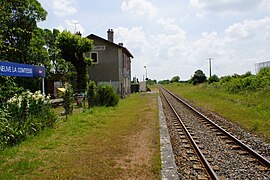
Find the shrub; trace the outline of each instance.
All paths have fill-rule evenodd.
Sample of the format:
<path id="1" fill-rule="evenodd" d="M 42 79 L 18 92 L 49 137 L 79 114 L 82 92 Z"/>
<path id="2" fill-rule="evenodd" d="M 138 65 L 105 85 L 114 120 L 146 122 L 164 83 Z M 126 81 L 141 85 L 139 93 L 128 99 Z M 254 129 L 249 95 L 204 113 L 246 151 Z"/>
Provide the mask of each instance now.
<path id="1" fill-rule="evenodd" d="M 70 84 L 68 84 L 66 90 L 65 90 L 63 98 L 64 102 L 63 101 L 63 106 L 65 110 L 65 114 L 72 114 L 73 108 L 72 102 L 73 100 L 73 92 L 72 88 Z"/>
<path id="2" fill-rule="evenodd" d="M 94 105 L 95 101 L 96 91 L 96 85 L 94 81 L 90 81 L 87 86 L 87 92 L 88 108 L 89 108 Z"/>
<path id="3" fill-rule="evenodd" d="M 23 92 L 23 88 L 19 87 L 15 82 L 15 77 L 5 76 L 0 76 L 0 85 L 1 83 L 0 90 L 0 102 L 3 103 L 4 103 L 9 99 L 14 96 L 14 94 L 18 93 L 22 93 Z"/>
<path id="4" fill-rule="evenodd" d="M 97 92 L 96 101 L 98 105 L 102 106 L 106 106 L 106 107 L 110 106 L 114 106 L 118 104 L 119 100 L 119 97 L 113 86 L 107 85 L 98 85 L 97 88 Z"/>
<path id="5" fill-rule="evenodd" d="M 226 76 L 221 78 L 219 82 L 219 84 L 220 86 L 225 88 L 228 92 L 233 93 L 239 93 L 252 92 L 256 92 L 269 89 L 270 85 L 270 68 L 264 68 L 260 70 L 260 71 L 257 75 L 253 75 L 249 72 L 246 73 L 242 75 L 235 74 L 232 76 Z"/>
<path id="6" fill-rule="evenodd" d="M 219 79 L 217 75 L 212 75 L 214 76 L 209 77 L 208 82 L 210 84 L 215 82 L 219 82 Z"/>

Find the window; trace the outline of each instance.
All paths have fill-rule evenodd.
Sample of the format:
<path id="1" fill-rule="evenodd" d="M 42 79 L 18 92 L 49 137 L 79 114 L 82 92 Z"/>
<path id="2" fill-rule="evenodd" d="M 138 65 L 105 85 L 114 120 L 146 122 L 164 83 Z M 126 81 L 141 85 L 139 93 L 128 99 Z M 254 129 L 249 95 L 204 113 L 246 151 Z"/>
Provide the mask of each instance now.
<path id="1" fill-rule="evenodd" d="M 96 52 L 91 52 L 91 57 L 93 64 L 97 64 L 98 62 L 98 53 Z"/>

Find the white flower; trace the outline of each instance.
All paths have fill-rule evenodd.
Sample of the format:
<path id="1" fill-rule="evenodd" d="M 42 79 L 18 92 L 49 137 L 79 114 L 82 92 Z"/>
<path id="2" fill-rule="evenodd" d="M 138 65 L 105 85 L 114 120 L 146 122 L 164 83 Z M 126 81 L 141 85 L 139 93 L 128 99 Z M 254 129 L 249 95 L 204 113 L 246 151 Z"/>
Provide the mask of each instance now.
<path id="1" fill-rule="evenodd" d="M 19 101 L 18 103 L 18 107 L 20 110 L 22 101 L 22 96 L 19 96 L 18 101 Z"/>
<path id="2" fill-rule="evenodd" d="M 49 93 L 46 97 L 46 100 L 50 100 L 50 96 L 51 97 Z"/>

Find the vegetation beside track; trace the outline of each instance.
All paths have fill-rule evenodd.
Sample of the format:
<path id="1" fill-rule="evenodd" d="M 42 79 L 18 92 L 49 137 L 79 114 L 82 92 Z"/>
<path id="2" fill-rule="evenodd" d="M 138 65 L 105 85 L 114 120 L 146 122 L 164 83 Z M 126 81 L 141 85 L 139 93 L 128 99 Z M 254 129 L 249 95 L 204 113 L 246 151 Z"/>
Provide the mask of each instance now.
<path id="1" fill-rule="evenodd" d="M 56 123 L 54 128 L 45 130 L 32 139 L 27 140 L 23 142 L 18 146 L 8 148 L 0 152 L 0 179 L 14 179 L 57 178 L 64 179 L 68 178 L 73 179 L 81 178 L 94 179 L 133 179 L 137 178 L 148 179 L 160 179 L 160 170 L 161 166 L 159 148 L 159 134 L 157 102 L 157 94 L 152 93 L 150 94 L 135 94 L 123 100 L 120 100 L 119 105 L 115 107 L 96 107 L 83 113 L 75 111 L 68 119 L 62 118 Z"/>
<path id="2" fill-rule="evenodd" d="M 264 136 L 269 143 L 270 140 L 270 102 L 269 103 L 270 95 L 270 91 L 264 91 L 250 92 L 234 94 L 230 93 L 222 88 L 211 85 L 205 84 L 201 84 L 196 86 L 189 84 L 185 84 L 175 83 L 165 85 L 165 87 L 179 95 L 184 98 L 185 98 L 199 106 L 203 107 L 208 110 L 216 112 L 230 120 L 230 121 L 239 125 L 243 128 L 255 133 L 255 134 Z"/>

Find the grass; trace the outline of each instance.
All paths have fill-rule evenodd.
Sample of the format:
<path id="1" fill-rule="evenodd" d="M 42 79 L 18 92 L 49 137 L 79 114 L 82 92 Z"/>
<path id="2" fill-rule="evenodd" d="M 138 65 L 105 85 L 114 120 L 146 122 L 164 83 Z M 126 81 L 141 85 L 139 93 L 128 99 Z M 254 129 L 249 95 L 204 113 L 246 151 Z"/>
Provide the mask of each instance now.
<path id="1" fill-rule="evenodd" d="M 35 179 L 39 178 L 52 179 L 126 179 L 142 177 L 144 179 L 160 179 L 160 172 L 161 166 L 159 148 L 159 131 L 157 101 L 157 94 L 134 94 L 127 98 L 120 101 L 118 106 L 109 108 L 99 107 L 83 112 L 76 112 L 67 119 L 63 118 L 56 123 L 54 129 L 47 129 L 32 139 L 28 139 L 18 146 L 6 149 L 0 152 L 0 179 Z M 138 138 L 143 141 L 143 145 L 135 138 Z M 148 158 L 143 158 L 145 153 Z"/>
<path id="2" fill-rule="evenodd" d="M 203 107 L 207 109 L 218 113 L 225 117 L 231 121 L 239 125 L 243 128 L 256 134 L 264 137 L 269 143 L 270 139 L 270 101 L 269 103 L 270 96 L 269 92 L 248 93 L 242 94 L 230 94 L 221 89 L 216 88 L 212 86 L 203 85 L 195 86 L 187 84 L 171 84 L 165 86 L 174 92 L 196 104 Z"/>

